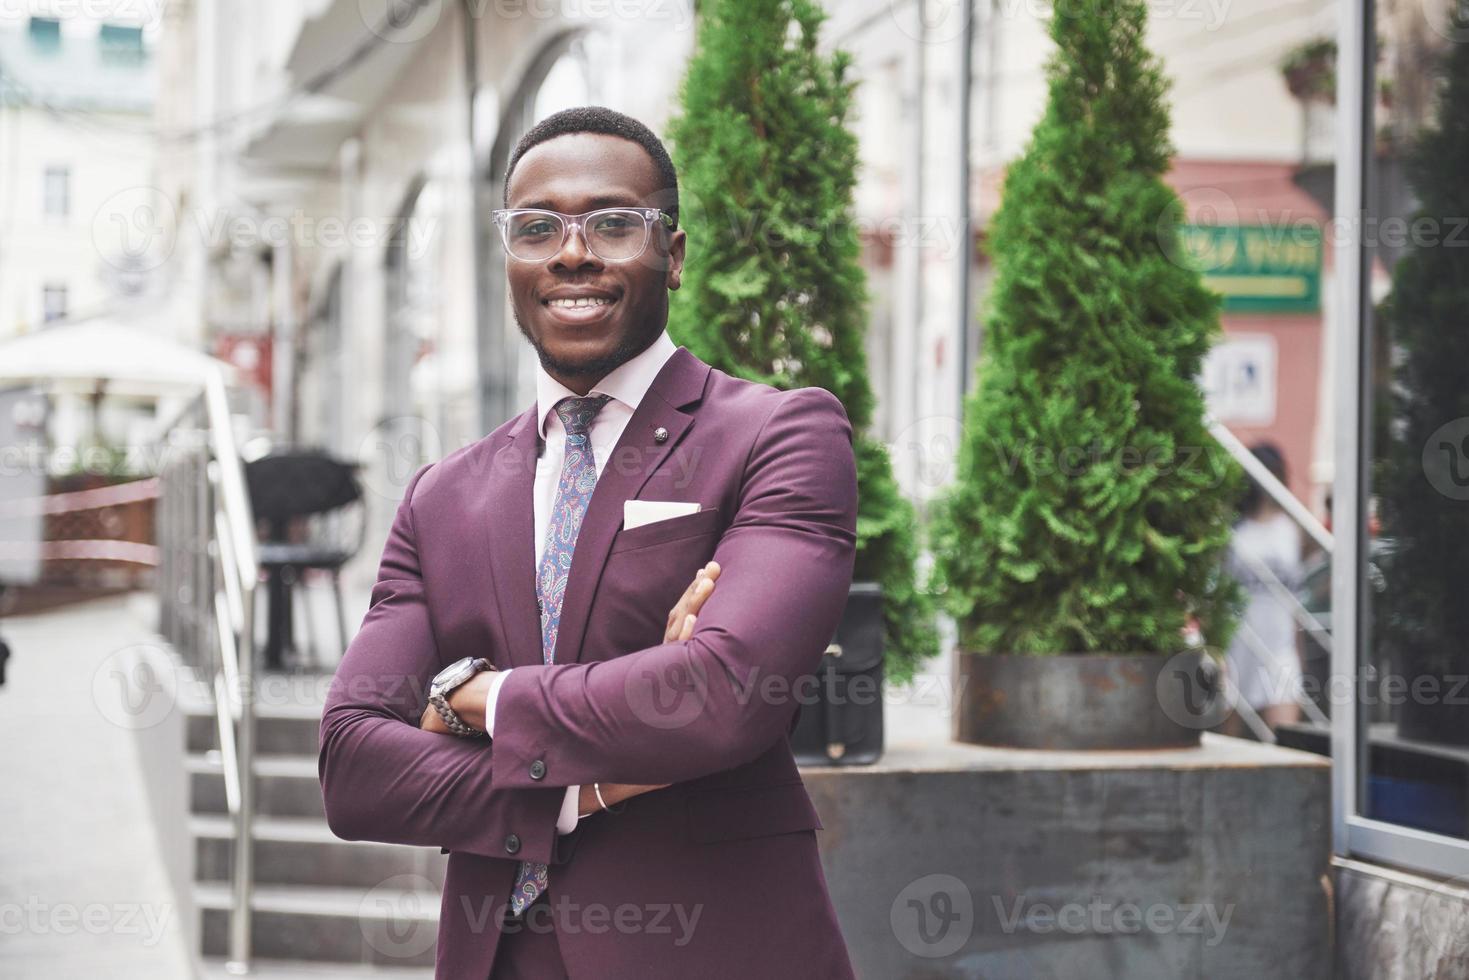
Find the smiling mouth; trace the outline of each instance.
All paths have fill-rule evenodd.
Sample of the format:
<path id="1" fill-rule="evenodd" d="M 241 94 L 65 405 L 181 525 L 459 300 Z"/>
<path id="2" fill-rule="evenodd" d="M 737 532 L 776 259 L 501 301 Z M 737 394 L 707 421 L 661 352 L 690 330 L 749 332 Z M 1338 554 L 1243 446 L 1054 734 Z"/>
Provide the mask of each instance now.
<path id="1" fill-rule="evenodd" d="M 611 305 L 615 300 L 604 297 L 578 297 L 576 298 L 562 298 L 545 300 L 544 304 L 549 307 L 557 309 L 583 309 L 600 307 Z"/>

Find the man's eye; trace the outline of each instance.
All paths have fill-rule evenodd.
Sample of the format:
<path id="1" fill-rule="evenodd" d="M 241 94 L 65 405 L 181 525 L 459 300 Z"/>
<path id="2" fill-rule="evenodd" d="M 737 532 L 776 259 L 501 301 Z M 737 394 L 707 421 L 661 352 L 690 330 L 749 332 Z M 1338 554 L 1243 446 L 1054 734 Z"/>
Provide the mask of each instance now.
<path id="1" fill-rule="evenodd" d="M 634 223 L 628 215 L 617 214 L 604 216 L 596 220 L 594 231 L 600 234 L 611 235 L 619 235 L 627 233 L 633 229 Z"/>
<path id="2" fill-rule="evenodd" d="M 535 219 L 522 224 L 515 229 L 515 235 L 520 238 L 545 237 L 553 233 L 553 223 L 545 219 Z"/>

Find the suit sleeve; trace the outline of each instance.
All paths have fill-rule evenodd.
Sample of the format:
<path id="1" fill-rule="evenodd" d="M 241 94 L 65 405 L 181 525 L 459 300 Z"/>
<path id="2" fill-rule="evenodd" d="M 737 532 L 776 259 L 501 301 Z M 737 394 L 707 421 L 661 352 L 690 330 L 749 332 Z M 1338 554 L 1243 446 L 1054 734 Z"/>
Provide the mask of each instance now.
<path id="1" fill-rule="evenodd" d="M 421 730 L 418 725 L 429 680 L 442 668 L 427 606 L 413 529 L 413 494 L 428 465 L 416 472 L 396 512 L 361 629 L 349 645 L 328 692 L 320 728 L 319 772 L 328 824 L 343 839 L 437 846 L 489 856 L 558 863 L 555 826 L 565 790 L 551 787 L 510 788 L 498 781 L 496 752 L 489 740 L 459 738 Z M 505 846 L 512 833 L 521 845 L 512 853 Z"/>
<path id="2" fill-rule="evenodd" d="M 822 389 L 808 388 L 785 393 L 763 424 L 747 462 L 736 511 L 714 554 L 723 571 L 688 641 L 662 644 L 604 661 L 517 668 L 499 688 L 495 739 L 499 777 L 506 786 L 567 785 L 603 781 L 648 784 L 684 781 L 744 764 L 784 738 L 809 680 L 833 636 L 848 596 L 854 560 L 857 495 L 851 428 L 838 399 Z"/>

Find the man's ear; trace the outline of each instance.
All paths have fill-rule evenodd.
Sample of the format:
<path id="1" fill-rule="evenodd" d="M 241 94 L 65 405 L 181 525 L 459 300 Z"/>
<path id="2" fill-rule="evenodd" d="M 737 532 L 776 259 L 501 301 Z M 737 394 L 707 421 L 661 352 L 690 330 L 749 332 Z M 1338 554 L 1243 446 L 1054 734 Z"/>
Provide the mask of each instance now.
<path id="1" fill-rule="evenodd" d="M 686 235 L 683 229 L 677 229 L 671 233 L 668 250 L 669 261 L 666 276 L 666 288 L 670 290 L 677 290 L 681 284 L 681 274 L 685 255 L 686 241 Z"/>

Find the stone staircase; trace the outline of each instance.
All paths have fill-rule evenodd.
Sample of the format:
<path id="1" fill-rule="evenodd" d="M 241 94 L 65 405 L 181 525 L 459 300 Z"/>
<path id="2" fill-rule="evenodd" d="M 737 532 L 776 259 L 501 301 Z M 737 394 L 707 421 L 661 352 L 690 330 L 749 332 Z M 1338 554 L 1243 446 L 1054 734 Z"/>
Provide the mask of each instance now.
<path id="1" fill-rule="evenodd" d="M 253 831 L 255 876 L 252 935 L 255 975 L 268 978 L 347 976 L 431 977 L 439 904 L 446 859 L 437 849 L 337 840 L 326 825 L 317 773 L 318 725 L 326 682 L 321 675 L 265 675 L 260 684 L 255 762 L 256 814 Z M 198 929 L 206 970 L 221 977 L 228 944 L 233 828 L 227 809 L 223 771 L 212 704 L 187 708 L 187 768 L 190 787 L 190 829 L 194 842 Z"/>

